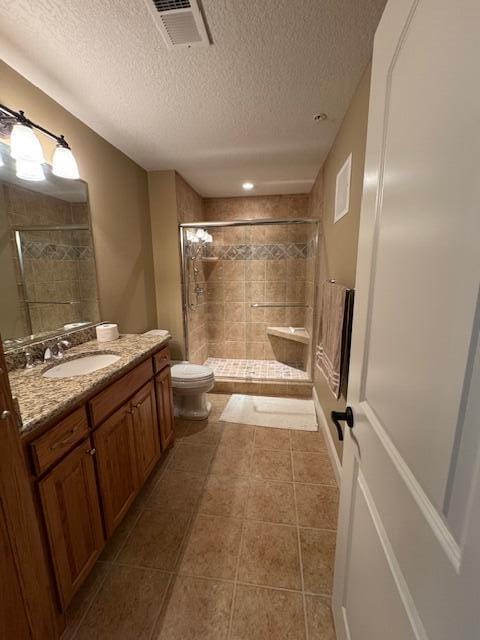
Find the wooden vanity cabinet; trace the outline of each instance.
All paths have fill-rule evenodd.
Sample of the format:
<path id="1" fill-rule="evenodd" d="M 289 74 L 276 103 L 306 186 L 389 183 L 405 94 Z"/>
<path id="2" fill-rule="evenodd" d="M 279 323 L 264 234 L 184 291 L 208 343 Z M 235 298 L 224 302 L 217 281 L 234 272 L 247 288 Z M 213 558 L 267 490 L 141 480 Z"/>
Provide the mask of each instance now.
<path id="1" fill-rule="evenodd" d="M 133 397 L 130 403 L 133 417 L 134 431 L 134 436 L 137 459 L 138 480 L 141 487 L 149 476 L 155 465 L 160 458 L 161 452 L 159 429 L 157 418 L 157 413 L 155 393 L 155 388 L 153 382 L 149 382 Z"/>
<path id="2" fill-rule="evenodd" d="M 90 439 L 86 439 L 74 449 L 39 482 L 39 491 L 50 548 L 52 561 L 62 607 L 66 608 L 74 594 L 95 563 L 104 545 L 104 540 L 93 458 L 94 453 Z"/>
<path id="3" fill-rule="evenodd" d="M 164 451 L 173 441 L 173 402 L 171 384 L 169 351 L 167 346 L 142 362 L 118 379 L 90 398 L 81 406 L 29 443 L 30 457 L 35 474 L 61 607 L 65 609 L 96 561 L 105 543 L 119 525 Z"/>
<path id="4" fill-rule="evenodd" d="M 165 367 L 155 377 L 157 405 L 158 419 L 162 450 L 164 450 L 172 444 L 174 437 L 173 391 L 172 390 L 170 367 Z"/>
<path id="5" fill-rule="evenodd" d="M 133 416 L 130 403 L 126 403 L 115 412 L 94 432 L 93 437 L 96 453 L 99 487 L 103 508 L 104 519 L 107 537 L 111 535 L 120 523 L 137 494 L 139 483 L 136 457 Z"/>

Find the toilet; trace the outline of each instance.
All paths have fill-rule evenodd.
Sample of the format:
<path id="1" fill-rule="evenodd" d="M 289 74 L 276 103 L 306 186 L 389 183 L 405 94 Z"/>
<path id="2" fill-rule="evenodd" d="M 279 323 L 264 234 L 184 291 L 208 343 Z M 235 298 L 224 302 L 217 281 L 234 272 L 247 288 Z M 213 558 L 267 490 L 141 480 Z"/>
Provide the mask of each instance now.
<path id="1" fill-rule="evenodd" d="M 214 372 L 210 367 L 186 362 L 172 362 L 171 373 L 175 416 L 181 418 L 192 420 L 203 420 L 207 418 L 210 412 L 211 407 L 211 403 L 207 402 L 206 393 L 212 390 L 214 383 Z"/>

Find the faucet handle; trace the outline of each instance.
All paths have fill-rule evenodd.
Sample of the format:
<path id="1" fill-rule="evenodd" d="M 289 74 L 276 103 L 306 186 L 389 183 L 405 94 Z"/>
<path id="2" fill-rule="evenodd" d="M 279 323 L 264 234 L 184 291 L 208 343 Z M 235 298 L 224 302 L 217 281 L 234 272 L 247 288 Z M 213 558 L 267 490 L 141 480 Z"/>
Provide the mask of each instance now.
<path id="1" fill-rule="evenodd" d="M 49 362 L 52 358 L 53 360 L 53 353 L 51 348 L 49 347 L 48 346 L 45 350 L 43 358 L 44 363 L 45 362 Z"/>
<path id="2" fill-rule="evenodd" d="M 36 363 L 33 353 L 28 349 L 25 349 L 24 352 L 26 362 L 25 367 L 25 368 L 29 369 L 34 367 Z"/>

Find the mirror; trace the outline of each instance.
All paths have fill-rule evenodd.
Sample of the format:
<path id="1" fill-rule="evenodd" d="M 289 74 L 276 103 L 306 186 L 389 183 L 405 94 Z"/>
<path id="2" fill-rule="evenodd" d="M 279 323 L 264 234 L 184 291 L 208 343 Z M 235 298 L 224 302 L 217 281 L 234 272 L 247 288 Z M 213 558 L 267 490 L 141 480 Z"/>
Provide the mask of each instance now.
<path id="1" fill-rule="evenodd" d="M 46 179 L 40 182 L 26 181 L 16 177 L 14 160 L 10 157 L 9 146 L 0 141 L 0 306 L 0 328 L 5 350 L 55 333 L 72 330 L 99 321 L 99 311 L 95 263 L 89 213 L 87 184 L 81 180 L 68 180 L 54 176 L 49 165 L 44 165 Z"/>

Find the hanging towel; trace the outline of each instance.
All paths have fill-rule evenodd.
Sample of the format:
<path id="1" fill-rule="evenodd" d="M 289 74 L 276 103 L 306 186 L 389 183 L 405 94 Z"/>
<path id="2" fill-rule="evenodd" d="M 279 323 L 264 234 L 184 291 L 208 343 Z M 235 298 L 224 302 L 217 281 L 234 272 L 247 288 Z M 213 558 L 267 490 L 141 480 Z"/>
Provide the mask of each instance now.
<path id="1" fill-rule="evenodd" d="M 316 364 L 324 376 L 334 396 L 338 399 L 340 394 L 342 357 L 342 342 L 345 313 L 346 295 L 348 290 L 345 286 L 330 282 L 324 282 L 321 287 L 321 303 L 319 333 L 319 343 L 316 350 Z"/>

